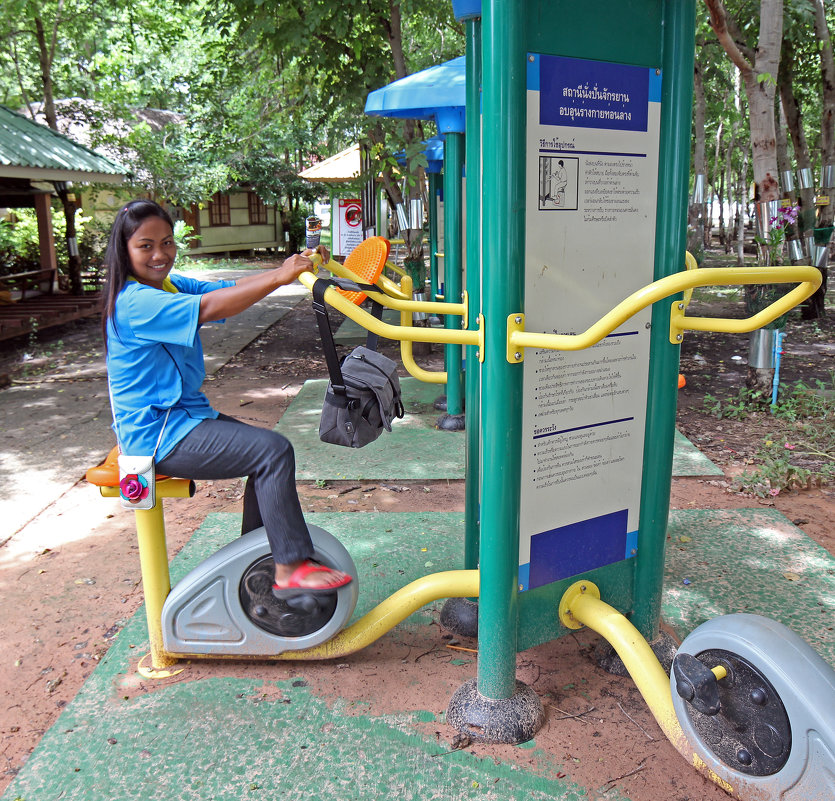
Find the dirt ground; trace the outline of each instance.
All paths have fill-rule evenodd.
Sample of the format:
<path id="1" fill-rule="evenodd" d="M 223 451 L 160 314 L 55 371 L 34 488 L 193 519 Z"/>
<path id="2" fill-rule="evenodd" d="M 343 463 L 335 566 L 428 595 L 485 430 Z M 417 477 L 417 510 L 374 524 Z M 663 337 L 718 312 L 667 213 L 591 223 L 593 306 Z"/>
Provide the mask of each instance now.
<path id="1" fill-rule="evenodd" d="M 4 586 L 2 640 L 4 670 L 0 672 L 0 793 L 4 790 L 37 743 L 94 668 L 115 636 L 140 605 L 139 569 L 131 515 L 81 481 L 26 529 L 27 537 L 4 562 L 0 577 Z M 727 798 L 720 790 L 695 774 L 667 743 L 631 681 L 604 673 L 592 662 L 596 636 L 585 631 L 518 655 L 519 678 L 535 687 L 546 705 L 547 721 L 536 742 L 562 764 L 571 778 L 592 788 L 589 799 L 604 799 L 612 788 L 643 801 L 690 801 Z M 679 396 L 678 428 L 726 473 L 724 479 L 673 478 L 672 508 L 774 507 L 835 555 L 835 492 L 831 486 L 815 486 L 762 499 L 731 491 L 731 479 L 747 467 L 771 424 L 766 416 L 744 420 L 719 420 L 702 413 L 705 394 L 730 397 L 743 382 L 748 337 L 690 333 L 682 346 L 681 369 L 688 383 Z M 435 626 L 415 637 L 394 635 L 339 664 L 304 665 L 305 677 L 319 693 L 369 702 L 363 715 L 412 708 L 442 712 L 455 688 L 475 673 L 475 655 L 473 642 L 453 641 Z M 206 390 L 216 409 L 261 426 L 273 428 L 306 379 L 325 377 L 326 369 L 310 307 L 305 301 L 207 381 Z M 330 482 L 325 487 L 300 481 L 299 491 L 305 511 L 463 511 L 463 482 L 443 480 L 393 486 L 363 481 Z M 791 324 L 783 365 L 784 380 L 829 380 L 835 365 L 835 324 L 829 320 Z M 177 552 L 208 513 L 241 511 L 242 483 L 238 481 L 200 482 L 194 499 L 171 502 L 167 516 L 168 543 L 172 554 Z M 186 672 L 188 682 L 209 675 L 258 675 L 259 665 L 202 663 Z M 43 341 L 62 339 L 65 358 L 71 358 L 74 335 L 99 322 L 90 320 L 41 334 Z M 501 746 L 470 745 L 475 754 L 526 761 L 527 751 Z M 427 724 L 427 732 L 448 749 L 460 746 L 451 727 Z M 299 667 L 278 665 L 270 668 L 271 678 L 291 677 Z M 434 353 L 417 359 L 427 367 L 440 367 L 442 356 L 437 345 Z M 153 691 L 138 681 L 134 692 Z"/>

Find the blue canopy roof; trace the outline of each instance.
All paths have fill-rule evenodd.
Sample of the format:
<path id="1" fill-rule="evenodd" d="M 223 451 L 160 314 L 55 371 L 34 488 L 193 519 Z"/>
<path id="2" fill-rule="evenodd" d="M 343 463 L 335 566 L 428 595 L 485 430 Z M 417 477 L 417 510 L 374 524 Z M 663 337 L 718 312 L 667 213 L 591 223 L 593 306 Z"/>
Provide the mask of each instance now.
<path id="1" fill-rule="evenodd" d="M 426 173 L 439 173 L 443 170 L 444 150 L 444 136 L 436 136 L 425 141 L 423 153 L 426 157 L 428 163 L 426 169 Z M 405 164 L 405 151 L 400 151 L 394 155 L 398 162 L 401 166 Z"/>
<path id="2" fill-rule="evenodd" d="M 365 113 L 369 115 L 408 119 L 434 119 L 440 133 L 463 133 L 465 129 L 466 81 L 465 56 L 452 60 L 405 77 L 369 94 L 365 106 Z"/>

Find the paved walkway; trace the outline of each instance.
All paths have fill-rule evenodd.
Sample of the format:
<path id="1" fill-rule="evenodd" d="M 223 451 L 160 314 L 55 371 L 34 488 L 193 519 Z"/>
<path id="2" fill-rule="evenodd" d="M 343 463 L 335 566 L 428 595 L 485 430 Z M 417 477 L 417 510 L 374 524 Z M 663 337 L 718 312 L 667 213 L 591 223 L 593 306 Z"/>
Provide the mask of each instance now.
<path id="1" fill-rule="evenodd" d="M 89 358 L 82 364 L 50 373 L 46 382 L 12 386 L 0 391 L 3 422 L 0 446 L 0 545 L 13 536 L 82 478 L 87 468 L 105 456 L 116 441 L 110 427 L 112 421 L 107 388 L 104 356 L 98 336 L 90 335 Z M 207 374 L 211 375 L 308 295 L 308 291 L 298 283 L 280 289 L 246 311 L 222 324 L 205 325 L 201 331 Z M 212 277 L 233 278 L 253 271 L 216 271 Z M 195 276 L 206 278 L 205 271 Z"/>

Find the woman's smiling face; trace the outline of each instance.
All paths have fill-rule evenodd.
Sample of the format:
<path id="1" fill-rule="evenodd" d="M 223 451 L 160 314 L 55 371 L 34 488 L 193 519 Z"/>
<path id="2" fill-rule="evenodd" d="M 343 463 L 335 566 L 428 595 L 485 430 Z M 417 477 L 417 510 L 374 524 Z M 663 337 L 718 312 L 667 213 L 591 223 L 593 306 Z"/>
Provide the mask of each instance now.
<path id="1" fill-rule="evenodd" d="M 170 225 L 164 220 L 155 216 L 146 219 L 127 240 L 127 247 L 133 275 L 141 283 L 161 289 L 163 282 L 173 267 L 177 250 Z"/>

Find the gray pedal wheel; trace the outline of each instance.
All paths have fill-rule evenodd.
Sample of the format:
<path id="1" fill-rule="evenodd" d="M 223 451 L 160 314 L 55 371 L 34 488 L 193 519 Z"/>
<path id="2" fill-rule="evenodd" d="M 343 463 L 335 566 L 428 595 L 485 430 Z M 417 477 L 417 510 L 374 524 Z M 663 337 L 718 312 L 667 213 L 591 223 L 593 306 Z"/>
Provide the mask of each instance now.
<path id="1" fill-rule="evenodd" d="M 326 642 L 343 629 L 352 616 L 358 597 L 358 585 L 356 567 L 348 551 L 335 537 L 320 527 L 308 525 L 314 548 L 313 559 L 355 577 L 352 582 L 330 593 L 319 595 L 300 593 L 299 597 L 280 602 L 271 595 L 272 573 L 270 549 L 264 528 L 260 528 L 234 540 L 199 564 L 176 584 L 166 600 L 162 613 L 163 643 L 168 652 L 179 655 L 199 654 L 237 656 L 273 656 L 287 651 L 311 648 Z"/>
<path id="2" fill-rule="evenodd" d="M 671 691 L 678 720 L 691 746 L 711 770 L 735 789 L 758 799 L 790 800 L 835 798 L 835 672 L 801 637 L 785 626 L 767 618 L 747 613 L 718 617 L 699 626 L 684 640 L 677 654 L 671 674 Z M 717 682 L 709 670 L 720 665 L 728 674 Z"/>

